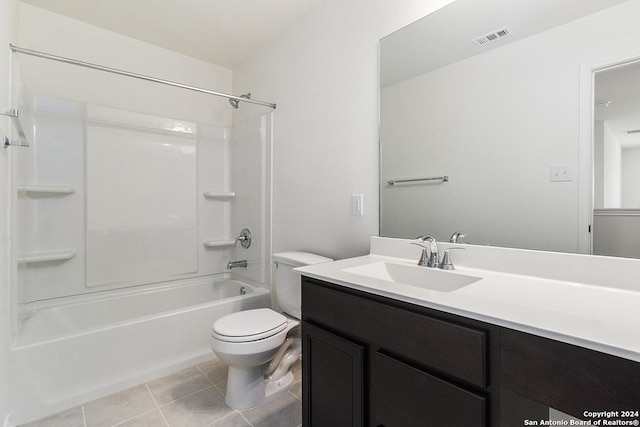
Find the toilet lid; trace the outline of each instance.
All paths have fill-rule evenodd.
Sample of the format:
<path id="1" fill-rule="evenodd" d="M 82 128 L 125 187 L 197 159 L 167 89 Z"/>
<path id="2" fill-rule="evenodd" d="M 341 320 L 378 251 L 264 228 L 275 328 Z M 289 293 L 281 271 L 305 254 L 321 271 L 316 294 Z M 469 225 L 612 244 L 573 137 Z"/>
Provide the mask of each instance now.
<path id="1" fill-rule="evenodd" d="M 269 337 L 278 333 L 286 329 L 287 325 L 287 318 L 281 314 L 266 308 L 236 312 L 222 317 L 215 322 L 214 321 L 212 334 L 222 341 L 238 342 L 253 341 Z"/>

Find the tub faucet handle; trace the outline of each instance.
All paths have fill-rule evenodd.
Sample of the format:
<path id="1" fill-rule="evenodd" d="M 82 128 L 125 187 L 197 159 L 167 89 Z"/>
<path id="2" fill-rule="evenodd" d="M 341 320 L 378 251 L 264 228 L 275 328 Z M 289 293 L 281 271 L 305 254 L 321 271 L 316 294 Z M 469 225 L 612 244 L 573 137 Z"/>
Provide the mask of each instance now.
<path id="1" fill-rule="evenodd" d="M 243 228 L 240 233 L 240 235 L 236 238 L 236 242 L 237 244 L 238 240 L 245 249 L 250 247 L 251 243 L 251 234 L 249 229 L 245 228 Z"/>

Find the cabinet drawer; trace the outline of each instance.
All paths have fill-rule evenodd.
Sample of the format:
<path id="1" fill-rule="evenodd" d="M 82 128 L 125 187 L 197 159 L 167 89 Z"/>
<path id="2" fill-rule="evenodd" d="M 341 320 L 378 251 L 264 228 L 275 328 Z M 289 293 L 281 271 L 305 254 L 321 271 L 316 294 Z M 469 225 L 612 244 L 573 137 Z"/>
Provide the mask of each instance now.
<path id="1" fill-rule="evenodd" d="M 550 406 L 580 418 L 586 409 L 597 408 L 612 410 L 624 408 L 640 409 L 640 363 L 581 347 L 505 328 L 501 331 L 500 342 L 501 374 L 503 387 L 542 404 Z"/>
<path id="2" fill-rule="evenodd" d="M 443 381 L 413 367 L 407 365 L 383 354 L 375 353 L 374 358 L 375 421 L 374 425 L 388 427 L 427 427 L 431 426 L 464 427 L 486 427 L 486 402 L 485 398 Z"/>
<path id="3" fill-rule="evenodd" d="M 303 277 L 302 289 L 303 309 L 303 319 L 325 325 L 362 340 L 376 344 L 392 353 L 396 353 L 444 373 L 481 387 L 487 387 L 486 352 L 486 332 L 451 323 L 326 287 L 319 282 Z"/>

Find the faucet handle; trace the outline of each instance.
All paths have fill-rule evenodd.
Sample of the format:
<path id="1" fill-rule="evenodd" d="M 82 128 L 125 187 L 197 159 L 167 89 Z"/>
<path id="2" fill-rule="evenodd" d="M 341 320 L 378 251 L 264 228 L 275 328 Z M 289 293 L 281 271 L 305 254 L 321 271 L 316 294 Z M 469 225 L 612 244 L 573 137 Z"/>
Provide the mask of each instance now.
<path id="1" fill-rule="evenodd" d="M 453 250 L 463 250 L 466 248 L 454 247 L 445 250 L 443 255 L 442 260 L 438 266 L 438 268 L 445 270 L 455 270 L 455 268 L 450 259 L 450 251 Z"/>
<path id="2" fill-rule="evenodd" d="M 427 266 L 429 263 L 429 259 L 427 253 L 427 251 L 428 247 L 423 245 L 419 243 L 411 242 L 412 245 L 414 245 L 422 247 L 422 251 L 421 256 L 417 264 L 417 265 L 422 266 Z"/>
<path id="3" fill-rule="evenodd" d="M 250 247 L 251 243 L 251 234 L 249 229 L 245 228 L 243 228 L 240 233 L 240 234 L 236 239 L 235 243 L 240 242 L 242 246 L 242 247 L 246 249 Z"/>

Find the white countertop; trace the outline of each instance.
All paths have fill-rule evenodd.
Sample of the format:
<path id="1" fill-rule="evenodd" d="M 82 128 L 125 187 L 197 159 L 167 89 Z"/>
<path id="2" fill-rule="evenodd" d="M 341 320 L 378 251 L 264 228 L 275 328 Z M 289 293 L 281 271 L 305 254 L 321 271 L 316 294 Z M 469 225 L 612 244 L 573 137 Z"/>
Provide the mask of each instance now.
<path id="1" fill-rule="evenodd" d="M 306 276 L 371 293 L 553 339 L 584 347 L 640 362 L 640 275 L 635 276 L 638 283 L 638 290 L 628 286 L 604 286 L 556 279 L 547 271 L 541 272 L 542 277 L 468 267 L 461 256 L 459 264 L 454 257 L 455 271 L 440 271 L 446 274 L 460 274 L 478 277 L 482 279 L 454 291 L 442 292 L 351 273 L 343 270 L 378 262 L 385 262 L 415 266 L 418 257 L 399 258 L 381 254 L 384 250 L 375 251 L 372 243 L 372 254 L 365 256 L 302 267 L 295 270 Z M 591 257 L 566 254 L 557 254 L 566 265 L 564 270 L 573 269 L 577 272 L 584 271 L 580 264 L 589 262 Z M 494 255 L 499 254 L 508 259 L 510 249 L 487 248 Z M 535 257 L 537 251 L 515 250 L 518 257 Z M 628 272 L 633 274 L 640 264 L 633 261 Z M 388 239 L 394 244 L 410 242 L 399 239 Z M 472 251 L 486 251 L 475 246 Z M 377 238 L 376 246 L 380 244 L 382 238 Z M 549 257 L 550 253 L 541 253 L 545 257 Z M 456 251 L 453 257 L 464 251 Z M 466 249 L 472 249 L 470 244 Z"/>

